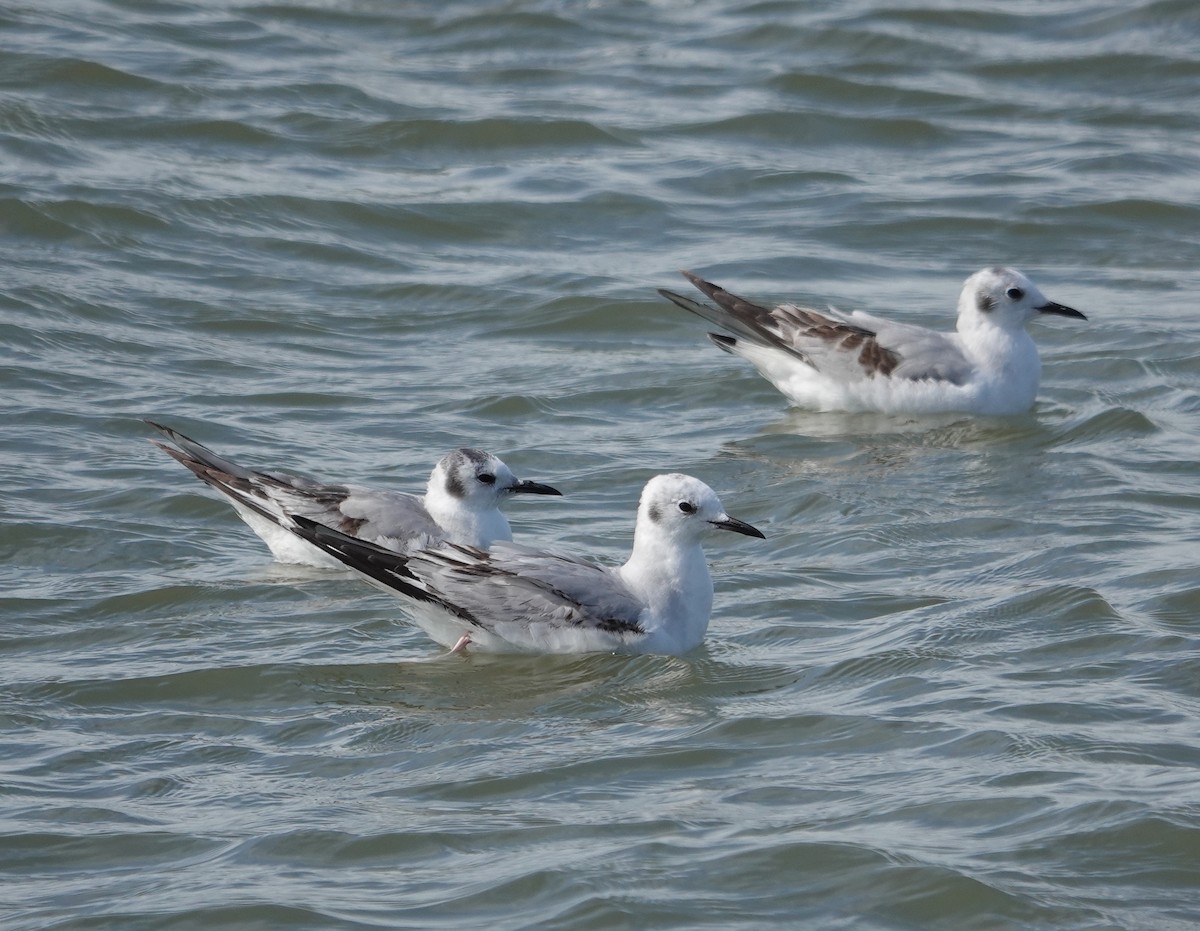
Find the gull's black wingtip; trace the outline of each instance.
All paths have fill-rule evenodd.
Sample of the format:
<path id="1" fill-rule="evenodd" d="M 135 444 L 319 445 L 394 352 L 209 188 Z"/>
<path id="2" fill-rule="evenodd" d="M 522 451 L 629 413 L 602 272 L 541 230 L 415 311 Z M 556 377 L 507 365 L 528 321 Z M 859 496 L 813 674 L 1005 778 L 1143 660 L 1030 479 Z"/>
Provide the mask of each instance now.
<path id="1" fill-rule="evenodd" d="M 288 514 L 292 529 L 302 538 L 323 550 L 352 566 L 375 557 L 382 557 L 390 563 L 395 562 L 403 563 L 407 560 L 403 555 L 373 542 L 358 538 L 299 514 Z"/>
<path id="2" fill-rule="evenodd" d="M 291 515 L 291 519 L 295 522 L 297 526 L 309 531 L 314 531 L 325 526 L 305 516 L 296 514 L 298 515 Z"/>
<path id="3" fill-rule="evenodd" d="M 337 530 L 305 516 L 297 514 L 289 514 L 288 516 L 295 531 L 302 539 L 333 555 L 339 555 L 339 546 L 347 542 L 361 544 L 365 543 Z"/>
<path id="4" fill-rule="evenodd" d="M 734 353 L 738 342 L 736 338 L 713 332 L 708 332 L 707 335 L 711 342 L 719 348 L 728 353 Z"/>

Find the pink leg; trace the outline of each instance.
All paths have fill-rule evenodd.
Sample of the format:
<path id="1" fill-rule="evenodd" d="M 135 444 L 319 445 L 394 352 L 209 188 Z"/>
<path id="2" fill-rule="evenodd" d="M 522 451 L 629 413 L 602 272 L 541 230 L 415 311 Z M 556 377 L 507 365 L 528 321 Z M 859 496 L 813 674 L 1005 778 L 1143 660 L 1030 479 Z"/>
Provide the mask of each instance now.
<path id="1" fill-rule="evenodd" d="M 455 653 L 464 652 L 466 647 L 472 642 L 469 634 L 463 634 L 454 646 L 450 651 L 451 654 Z"/>

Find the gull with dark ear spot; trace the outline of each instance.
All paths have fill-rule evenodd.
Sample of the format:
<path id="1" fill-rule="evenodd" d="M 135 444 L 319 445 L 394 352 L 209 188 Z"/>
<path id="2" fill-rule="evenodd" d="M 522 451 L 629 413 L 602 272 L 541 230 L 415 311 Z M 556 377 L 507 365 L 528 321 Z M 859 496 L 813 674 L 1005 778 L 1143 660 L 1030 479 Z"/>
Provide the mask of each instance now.
<path id="1" fill-rule="evenodd" d="M 762 538 L 761 531 L 727 514 L 719 498 L 707 484 L 680 473 L 653 477 L 642 491 L 630 557 L 621 567 L 602 567 L 585 560 L 509 543 L 496 543 L 489 553 L 472 547 L 451 545 L 408 555 L 397 554 L 297 515 L 297 532 L 380 588 L 400 599 L 413 620 L 439 643 L 457 651 L 548 653 L 600 652 L 682 654 L 699 645 L 705 636 L 712 608 L 713 588 L 701 541 L 715 530 Z"/>
<path id="2" fill-rule="evenodd" d="M 1081 312 L 1047 299 L 1030 279 L 1012 268 L 990 267 L 975 273 L 965 281 L 959 298 L 957 332 L 945 333 L 860 312 L 842 315 L 784 303 L 770 309 L 737 296 L 686 271 L 682 274 L 717 305 L 713 307 L 661 288 L 660 295 L 721 328 L 725 332 L 708 334 L 717 347 L 748 360 L 795 405 L 805 409 L 915 414 L 962 411 L 979 414 L 1017 414 L 1032 408 L 1040 382 L 1040 357 L 1025 325 L 1047 314 L 1086 320 Z"/>
<path id="3" fill-rule="evenodd" d="M 262 538 L 279 561 L 330 568 L 342 568 L 341 562 L 297 536 L 291 515 L 303 515 L 357 538 L 396 552 L 412 552 L 445 543 L 461 544 L 484 549 L 512 538 L 511 527 L 499 507 L 514 494 L 561 495 L 558 490 L 548 485 L 517 478 L 500 458 L 478 449 L 461 447 L 446 454 L 433 469 L 423 496 L 346 484 L 328 484 L 277 471 L 262 471 L 243 467 L 173 429 L 151 421 L 145 421 L 175 444 L 154 443 L 204 482 L 226 496 L 241 518 Z"/>

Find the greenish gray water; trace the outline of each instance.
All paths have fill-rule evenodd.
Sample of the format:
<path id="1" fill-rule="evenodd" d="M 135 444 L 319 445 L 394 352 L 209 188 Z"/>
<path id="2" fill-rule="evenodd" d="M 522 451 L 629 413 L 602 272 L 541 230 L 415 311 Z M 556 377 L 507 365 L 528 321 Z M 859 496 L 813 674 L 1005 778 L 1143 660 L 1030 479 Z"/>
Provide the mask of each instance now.
<path id="1" fill-rule="evenodd" d="M 1200 14 L 1186 0 L 964 3 L 495 4 L 63 2 L 0 10 L 0 394 L 4 399 L 0 658 L 0 923 L 7 929 L 691 927 L 938 928 L 1183 928 L 1200 926 L 1200 585 L 1196 582 L 1200 414 Z M 569 495 L 509 509 L 523 540 L 621 559 L 644 478 L 670 468 L 698 474 L 769 539 L 712 543 L 717 606 L 706 646 L 688 657 L 450 658 L 400 619 L 395 603 L 344 575 L 279 567 L 227 507 L 149 445 L 141 416 L 157 417 L 246 462 L 413 490 L 445 448 L 477 443 Z M 918 420 L 790 412 L 771 386 L 705 341 L 702 325 L 655 296 L 686 266 L 751 297 L 829 302 L 947 328 L 962 278 L 994 262 L 1014 265 L 1091 319 L 1037 327 L 1045 367 L 1040 403 L 1027 417 Z"/>

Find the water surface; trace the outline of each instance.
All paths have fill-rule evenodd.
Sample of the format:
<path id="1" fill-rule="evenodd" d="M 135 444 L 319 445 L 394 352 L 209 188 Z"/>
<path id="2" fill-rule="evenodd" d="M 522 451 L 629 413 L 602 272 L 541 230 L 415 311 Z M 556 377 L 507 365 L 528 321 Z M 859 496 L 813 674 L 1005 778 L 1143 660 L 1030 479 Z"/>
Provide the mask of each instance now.
<path id="1" fill-rule="evenodd" d="M 496 4 L 81 2 L 13 6 L 0 15 L 0 393 L 7 413 L 2 438 L 0 921 L 12 929 L 357 928 L 1189 928 L 1200 924 L 1200 656 L 1197 569 L 1200 289 L 1200 20 L 1192 2 L 902 3 Z M 149 415 L 248 463 L 415 491 L 444 449 L 474 443 L 568 494 L 509 509 L 523 540 L 623 559 L 641 483 L 663 469 L 696 473 L 769 539 L 712 541 L 717 601 L 707 643 L 688 657 L 450 658 L 401 619 L 395 603 L 347 576 L 278 566 L 229 508 L 147 443 Z M 756 300 L 805 300 L 948 328 L 961 280 L 997 261 L 1016 266 L 1091 319 L 1037 326 L 1045 372 L 1037 409 L 1022 417 L 907 419 L 793 412 L 769 384 L 704 340 L 703 324 L 657 298 L 685 266 Z"/>

